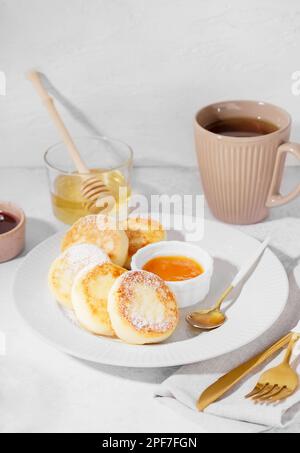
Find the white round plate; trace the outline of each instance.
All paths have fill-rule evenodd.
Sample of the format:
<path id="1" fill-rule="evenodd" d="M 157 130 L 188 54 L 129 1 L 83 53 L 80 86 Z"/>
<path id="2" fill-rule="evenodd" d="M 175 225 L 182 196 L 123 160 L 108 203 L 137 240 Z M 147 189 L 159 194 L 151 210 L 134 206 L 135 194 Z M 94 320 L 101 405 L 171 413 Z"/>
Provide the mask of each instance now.
<path id="1" fill-rule="evenodd" d="M 90 361 L 113 365 L 131 367 L 160 367 L 181 365 L 211 359 L 246 345 L 262 335 L 274 324 L 284 310 L 288 296 L 288 280 L 284 269 L 280 262 L 270 250 L 266 251 L 255 270 L 233 303 L 229 300 L 227 308 L 228 321 L 220 328 L 210 332 L 200 333 L 189 327 L 184 319 L 187 309 L 182 310 L 180 324 L 173 336 L 166 342 L 160 344 L 138 346 L 125 344 L 119 340 L 93 335 L 79 327 L 60 307 L 49 292 L 47 284 L 47 274 L 51 263 L 59 253 L 59 248 L 63 233 L 59 233 L 47 239 L 28 254 L 17 271 L 14 286 L 15 303 L 19 312 L 25 321 L 44 339 L 59 349 L 74 356 Z M 214 257 L 214 273 L 208 298 L 202 306 L 209 306 L 229 283 L 237 270 L 258 245 L 258 241 L 233 228 L 217 222 L 205 221 L 203 239 L 197 243 Z M 185 231 L 168 231 L 168 239 L 185 239 Z"/>

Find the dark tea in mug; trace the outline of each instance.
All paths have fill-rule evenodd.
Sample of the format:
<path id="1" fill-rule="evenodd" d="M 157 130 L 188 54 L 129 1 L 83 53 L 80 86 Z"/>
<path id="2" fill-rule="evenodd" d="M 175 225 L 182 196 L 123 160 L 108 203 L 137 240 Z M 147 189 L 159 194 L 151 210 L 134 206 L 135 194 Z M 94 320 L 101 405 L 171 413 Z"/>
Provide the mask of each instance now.
<path id="1" fill-rule="evenodd" d="M 243 117 L 236 117 L 232 118 L 228 118 L 218 120 L 204 127 L 209 131 L 219 135 L 237 137 L 253 137 L 258 136 L 265 135 L 269 134 L 278 130 L 278 127 L 272 123 L 259 118 Z"/>
<path id="2" fill-rule="evenodd" d="M 204 107 L 197 112 L 194 124 L 197 155 L 205 197 L 210 208 L 215 217 L 224 222 L 236 224 L 250 224 L 262 221 L 268 214 L 269 208 L 287 203 L 300 195 L 300 184 L 288 194 L 284 195 L 280 194 L 280 184 L 283 178 L 284 162 L 287 153 L 291 153 L 300 159 L 300 144 L 289 142 L 291 123 L 291 117 L 287 112 L 279 107 L 262 101 L 233 100 L 217 102 Z"/>

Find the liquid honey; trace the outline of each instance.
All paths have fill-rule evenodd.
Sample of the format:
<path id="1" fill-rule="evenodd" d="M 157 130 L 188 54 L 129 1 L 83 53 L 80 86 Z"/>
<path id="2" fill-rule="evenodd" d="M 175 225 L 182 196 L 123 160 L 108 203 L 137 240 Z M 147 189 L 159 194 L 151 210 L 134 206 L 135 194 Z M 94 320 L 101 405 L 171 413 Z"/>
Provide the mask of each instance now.
<path id="1" fill-rule="evenodd" d="M 55 216 L 62 222 L 70 225 L 83 216 L 100 212 L 100 210 L 94 209 L 91 211 L 86 199 L 82 197 L 81 191 L 82 183 L 82 176 L 74 174 L 68 175 L 59 175 L 55 179 L 51 194 L 52 208 Z M 116 170 L 105 172 L 99 172 L 99 170 L 92 170 L 92 173 L 97 174 L 98 172 L 102 180 L 116 200 L 116 206 L 110 213 L 114 212 L 126 202 L 131 193 L 131 190 L 124 176 L 120 171 Z"/>

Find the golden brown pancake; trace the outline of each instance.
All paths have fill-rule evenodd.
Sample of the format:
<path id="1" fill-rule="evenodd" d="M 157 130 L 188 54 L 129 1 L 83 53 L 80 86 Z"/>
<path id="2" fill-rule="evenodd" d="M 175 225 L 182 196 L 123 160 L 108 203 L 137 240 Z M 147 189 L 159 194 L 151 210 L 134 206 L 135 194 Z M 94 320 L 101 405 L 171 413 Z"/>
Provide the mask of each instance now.
<path id="1" fill-rule="evenodd" d="M 91 244 L 76 244 L 63 252 L 52 264 L 48 276 L 48 280 L 49 286 L 57 301 L 68 308 L 72 308 L 71 299 L 71 291 L 74 280 L 76 276 L 80 271 L 88 266 L 99 264 L 110 260 L 109 259 L 105 252 L 95 245 Z"/>
<path id="2" fill-rule="evenodd" d="M 76 222 L 74 224 L 66 234 L 61 245 L 62 252 L 74 244 L 83 243 L 88 243 L 96 245 L 102 249 L 109 257 L 112 262 L 120 266 L 123 266 L 127 258 L 128 248 L 128 238 L 126 234 L 123 230 L 118 230 L 115 225 L 114 219 L 108 216 L 100 215 L 90 215 L 81 218 Z"/>
<path id="3" fill-rule="evenodd" d="M 129 217 L 127 221 L 126 229 L 125 230 L 129 240 L 128 257 L 125 263 L 125 267 L 130 270 L 131 260 L 132 256 L 141 248 L 149 244 L 165 240 L 167 236 L 163 227 L 159 222 L 155 220 L 150 218 L 134 217 Z"/>
<path id="4" fill-rule="evenodd" d="M 108 302 L 108 310 L 113 328 L 117 336 L 127 343 L 138 344 L 155 343 L 160 342 L 168 338 L 174 331 L 178 323 L 179 318 L 179 314 L 175 296 L 164 281 L 156 275 L 145 271 L 129 271 L 118 278 L 110 290 Z"/>
<path id="5" fill-rule="evenodd" d="M 111 324 L 107 309 L 108 295 L 112 286 L 118 277 L 123 274 L 126 270 L 112 263 L 104 263 L 101 265 L 95 266 L 89 269 L 84 270 L 78 274 L 73 285 L 72 292 L 72 303 L 75 314 L 80 324 L 89 331 L 96 334 L 110 336 L 114 336 L 114 331 Z"/>

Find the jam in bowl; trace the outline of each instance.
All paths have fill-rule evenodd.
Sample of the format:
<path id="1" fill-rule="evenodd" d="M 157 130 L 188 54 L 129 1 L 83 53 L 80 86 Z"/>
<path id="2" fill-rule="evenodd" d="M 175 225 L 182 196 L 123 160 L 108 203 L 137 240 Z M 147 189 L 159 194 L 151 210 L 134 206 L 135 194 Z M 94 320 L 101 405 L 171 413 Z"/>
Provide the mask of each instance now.
<path id="1" fill-rule="evenodd" d="M 25 241 L 25 215 L 22 209 L 12 203 L 8 202 L 0 202 L 0 263 L 7 261 L 15 257 L 20 254 L 24 247 Z"/>
<path id="2" fill-rule="evenodd" d="M 178 241 L 163 241 L 148 245 L 140 249 L 132 258 L 131 266 L 133 270 L 147 270 L 160 276 L 165 281 L 176 296 L 178 304 L 181 308 L 193 305 L 203 300 L 208 295 L 213 269 L 213 259 L 207 252 L 197 245 L 191 243 Z"/>

